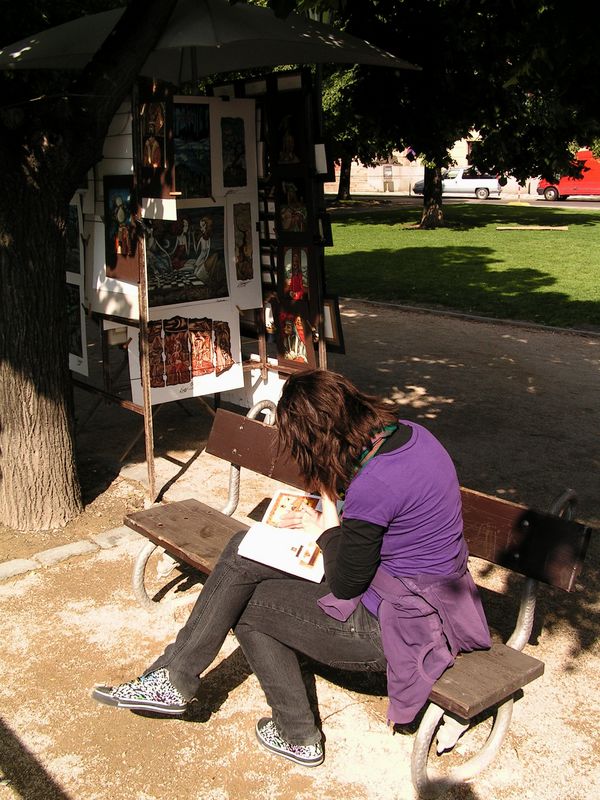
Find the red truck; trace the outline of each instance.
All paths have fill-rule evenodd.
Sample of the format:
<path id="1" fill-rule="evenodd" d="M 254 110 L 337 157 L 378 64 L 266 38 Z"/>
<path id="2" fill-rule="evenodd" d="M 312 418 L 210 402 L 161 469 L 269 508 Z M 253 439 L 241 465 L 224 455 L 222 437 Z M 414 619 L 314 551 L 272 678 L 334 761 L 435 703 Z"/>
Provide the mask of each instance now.
<path id="1" fill-rule="evenodd" d="M 563 200 L 572 195 L 600 195 L 600 159 L 595 158 L 590 150 L 583 149 L 578 151 L 576 158 L 583 166 L 581 178 L 562 177 L 556 182 L 552 183 L 541 179 L 538 185 L 537 193 L 550 201 Z"/>

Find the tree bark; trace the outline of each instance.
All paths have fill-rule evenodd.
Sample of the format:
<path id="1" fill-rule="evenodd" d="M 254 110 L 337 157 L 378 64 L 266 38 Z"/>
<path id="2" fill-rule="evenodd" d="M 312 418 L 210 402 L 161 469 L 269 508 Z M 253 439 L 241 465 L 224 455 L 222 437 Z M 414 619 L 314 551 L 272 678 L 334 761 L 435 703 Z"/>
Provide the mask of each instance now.
<path id="1" fill-rule="evenodd" d="M 337 197 L 337 201 L 347 200 L 351 199 L 350 184 L 351 176 L 352 158 L 349 156 L 343 156 L 341 160 L 340 174 Z"/>
<path id="2" fill-rule="evenodd" d="M 23 195 L 18 179 L 5 173 L 3 179 L 13 191 L 0 195 L 0 228 L 2 235 L 0 258 L 2 285 L 0 296 L 0 314 L 2 321 L 0 336 L 0 448 L 2 459 L 0 482 L 0 512 L 4 523 L 19 530 L 40 530 L 62 527 L 82 510 L 81 494 L 76 472 L 72 428 L 72 409 L 67 344 L 64 223 L 68 209 L 55 185 L 45 180 L 27 193 L 27 214 L 16 214 L 9 198 Z"/>
<path id="3" fill-rule="evenodd" d="M 420 225 L 419 227 L 423 229 L 435 229 L 433 228 L 444 226 L 444 219 L 442 203 L 442 185 L 441 168 L 437 167 L 425 167 L 424 180 L 424 205 Z"/>
<path id="4" fill-rule="evenodd" d="M 81 493 L 76 469 L 73 430 L 72 388 L 68 364 L 65 264 L 65 228 L 70 198 L 89 168 L 101 158 L 104 139 L 112 117 L 131 88 L 140 69 L 168 22 L 176 0 L 131 0 L 114 30 L 71 89 L 0 111 L 0 267 L 1 271 L 0 294 L 0 520 L 15 530 L 46 530 L 63 526 L 82 510 Z M 25 98 L 29 87 L 25 77 L 22 88 Z"/>

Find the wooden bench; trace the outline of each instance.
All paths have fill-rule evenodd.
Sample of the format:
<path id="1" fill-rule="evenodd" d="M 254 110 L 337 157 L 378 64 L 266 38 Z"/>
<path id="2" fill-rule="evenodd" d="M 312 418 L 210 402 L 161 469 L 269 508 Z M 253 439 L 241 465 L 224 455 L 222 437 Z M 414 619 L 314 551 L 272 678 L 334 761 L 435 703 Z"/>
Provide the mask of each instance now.
<path id="1" fill-rule="evenodd" d="M 412 759 L 412 779 L 420 797 L 434 797 L 450 786 L 472 778 L 493 760 L 509 728 L 514 700 L 523 687 L 543 674 L 544 662 L 520 651 L 529 641 L 534 621 L 537 589 L 540 581 L 568 592 L 572 592 L 581 571 L 592 529 L 572 520 L 576 496 L 569 489 L 557 499 L 549 513 L 537 512 L 520 505 L 461 487 L 465 532 L 470 554 L 523 576 L 520 604 L 516 626 L 507 643 L 495 642 L 490 650 L 460 655 L 434 685 L 414 740 Z M 229 461 L 231 466 L 229 499 L 224 513 L 192 499 L 160 506 L 127 515 L 124 522 L 150 540 L 140 553 L 134 569 L 134 586 L 139 597 L 148 603 L 143 586 L 145 564 L 155 547 L 161 547 L 176 560 L 208 575 L 230 535 L 248 526 L 231 517 L 239 501 L 240 469 L 244 467 L 298 488 L 304 488 L 295 463 L 276 455 L 276 428 L 252 418 L 265 409 L 272 410 L 272 404 L 263 400 L 247 417 L 219 409 L 216 415 L 206 448 L 207 452 Z M 480 750 L 458 766 L 440 772 L 428 765 L 433 748 L 439 753 L 450 751 L 462 734 L 477 723 L 477 716 L 496 710 L 491 732 Z"/>

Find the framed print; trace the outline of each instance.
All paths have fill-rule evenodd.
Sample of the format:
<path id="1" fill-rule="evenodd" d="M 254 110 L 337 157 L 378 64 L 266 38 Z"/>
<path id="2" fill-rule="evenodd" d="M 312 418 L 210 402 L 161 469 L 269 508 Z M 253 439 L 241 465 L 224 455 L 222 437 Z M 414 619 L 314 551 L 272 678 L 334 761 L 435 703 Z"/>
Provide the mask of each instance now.
<path id="1" fill-rule="evenodd" d="M 180 205 L 177 210 L 177 221 L 145 220 L 145 247 L 148 293 L 148 303 L 150 307 L 178 304 L 229 297 L 225 228 L 225 209 L 223 205 L 192 206 Z"/>
<path id="2" fill-rule="evenodd" d="M 151 404 L 155 404 L 240 388 L 245 384 L 241 359 L 241 342 L 239 320 L 239 312 L 228 303 L 216 302 L 195 306 L 154 308 L 150 310 L 150 319 L 147 325 L 150 366 Z M 128 326 L 130 376 L 133 402 L 141 405 L 143 401 L 141 379 L 139 341 L 139 329 Z"/>
<path id="3" fill-rule="evenodd" d="M 257 228 L 258 214 L 258 204 L 255 196 L 232 192 L 227 198 L 226 208 L 227 212 L 226 218 L 228 242 L 230 295 L 233 303 L 241 309 L 258 308 L 262 303 L 260 264 L 260 246 Z"/>
<path id="4" fill-rule="evenodd" d="M 304 308 L 296 308 L 294 312 L 286 311 L 280 307 L 277 322 L 277 332 L 278 362 L 294 368 L 314 368 L 316 364 L 312 335 L 312 329 L 308 320 L 308 309 L 306 305 Z"/>
<path id="5" fill-rule="evenodd" d="M 176 196 L 181 199 L 206 198 L 213 196 L 213 163 L 212 144 L 215 140 L 211 127 L 211 103 L 209 98 L 202 98 L 182 96 L 175 96 L 173 104 L 173 135 L 175 186 Z"/>
<path id="6" fill-rule="evenodd" d="M 310 220 L 309 215 L 309 191 L 307 179 L 300 177 L 282 179 L 278 185 L 276 212 L 275 216 L 277 233 L 280 238 L 295 239 L 301 238 L 306 241 L 309 231 Z"/>
<path id="7" fill-rule="evenodd" d="M 282 293 L 285 298 L 295 302 L 309 299 L 309 285 L 308 248 L 304 247 L 284 247 L 282 253 L 283 276 L 281 284 Z"/>
<path id="8" fill-rule="evenodd" d="M 218 142 L 218 157 L 213 180 L 213 196 L 227 195 L 234 190 L 246 190 L 257 185 L 257 163 L 255 101 L 250 99 L 237 99 L 224 102 L 218 98 L 212 101 L 217 104 L 211 108 L 214 118 L 215 142 Z"/>
<path id="9" fill-rule="evenodd" d="M 84 262 L 82 242 L 83 219 L 81 206 L 78 199 L 69 205 L 65 234 L 66 238 L 66 257 L 65 268 L 67 273 L 71 273 L 74 276 L 83 276 Z"/>
<path id="10" fill-rule="evenodd" d="M 317 218 L 317 223 L 318 235 L 320 242 L 323 246 L 333 246 L 333 241 L 331 221 L 329 214 L 325 213 L 321 213 Z"/>
<path id="11" fill-rule="evenodd" d="M 344 354 L 345 350 L 338 299 L 337 296 L 328 296 L 324 298 L 323 316 L 324 336 L 327 349 L 333 352 Z"/>
<path id="12" fill-rule="evenodd" d="M 247 186 L 247 170 L 245 132 L 245 122 L 243 118 L 238 116 L 222 116 L 220 120 L 221 133 L 223 185 L 226 189 Z"/>
<path id="13" fill-rule="evenodd" d="M 315 171 L 318 178 L 324 182 L 333 182 L 335 179 L 335 167 L 333 159 L 330 158 L 328 146 L 324 143 L 314 143 Z"/>
<path id="14" fill-rule="evenodd" d="M 82 287 L 79 283 L 71 283 L 67 280 L 67 309 L 68 331 L 69 361 L 69 369 L 80 374 L 88 375 L 88 368 L 86 347 L 85 320 Z"/>
<path id="15" fill-rule="evenodd" d="M 66 293 L 68 336 L 68 349 L 69 369 L 84 375 L 88 375 L 85 304 L 84 295 L 84 257 L 82 236 L 83 228 L 83 217 L 80 197 L 77 193 L 69 206 L 65 232 L 66 242 L 66 257 L 65 261 L 66 275 Z"/>
<path id="16" fill-rule="evenodd" d="M 138 123 L 140 140 L 139 151 L 141 163 L 139 172 L 140 180 L 140 195 L 145 198 L 169 198 L 172 189 L 171 162 L 170 152 L 171 133 L 168 123 L 167 101 L 155 97 L 140 105 Z"/>
<path id="17" fill-rule="evenodd" d="M 138 232 L 135 221 L 136 206 L 133 191 L 133 175 L 118 175 L 103 177 L 104 195 L 105 261 L 107 277 L 137 285 L 139 278 L 138 249 Z"/>
<path id="18" fill-rule="evenodd" d="M 91 309 L 98 313 L 130 319 L 139 319 L 139 291 L 138 280 L 131 282 L 109 277 L 106 262 L 106 227 L 102 217 L 98 216 L 93 219 L 86 228 L 90 233 L 90 243 L 91 277 L 89 289 L 89 297 Z"/>
<path id="19" fill-rule="evenodd" d="M 269 131 L 273 163 L 280 169 L 302 164 L 306 166 L 307 157 L 306 148 L 306 129 L 309 109 L 306 100 L 306 95 L 301 89 L 278 93 L 272 109 Z"/>

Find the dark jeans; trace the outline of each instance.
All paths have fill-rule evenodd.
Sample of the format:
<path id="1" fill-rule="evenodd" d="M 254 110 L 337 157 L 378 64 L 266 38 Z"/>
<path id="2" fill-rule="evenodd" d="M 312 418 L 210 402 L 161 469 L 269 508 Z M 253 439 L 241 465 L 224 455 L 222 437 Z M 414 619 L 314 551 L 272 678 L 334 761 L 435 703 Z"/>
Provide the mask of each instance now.
<path id="1" fill-rule="evenodd" d="M 316 601 L 330 591 L 326 583 L 315 584 L 239 556 L 237 549 L 244 532 L 233 536 L 205 584 L 188 620 L 174 641 L 146 672 L 167 666 L 172 683 L 188 699 L 195 695 L 200 685 L 199 676 L 212 662 L 218 653 L 229 630 L 233 630 L 253 671 L 258 679 L 273 713 L 273 718 L 282 735 L 291 743 L 299 745 L 315 744 L 321 738 L 311 710 L 296 651 L 324 664 L 349 670 L 382 671 L 386 669 L 378 620 L 361 605 L 346 622 L 334 620 L 320 610 Z"/>

